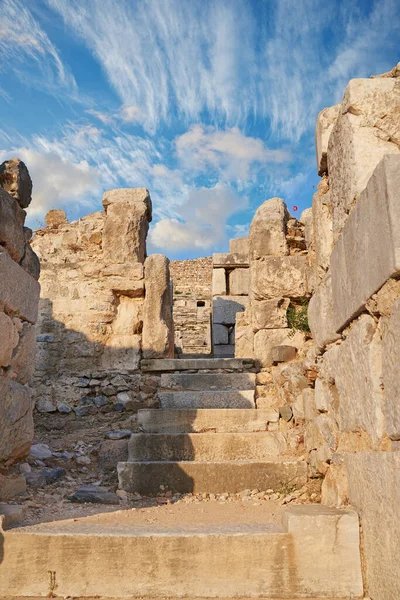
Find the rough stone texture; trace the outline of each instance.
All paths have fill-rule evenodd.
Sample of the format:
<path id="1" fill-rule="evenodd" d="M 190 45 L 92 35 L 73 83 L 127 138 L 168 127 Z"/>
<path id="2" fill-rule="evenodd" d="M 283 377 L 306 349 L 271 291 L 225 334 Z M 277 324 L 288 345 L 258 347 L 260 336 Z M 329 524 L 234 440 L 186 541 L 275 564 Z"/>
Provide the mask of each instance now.
<path id="1" fill-rule="evenodd" d="M 321 494 L 321 503 L 328 506 L 335 507 L 339 507 L 347 505 L 349 503 L 348 490 L 348 476 L 345 464 L 338 464 L 340 465 L 331 464 L 322 483 Z"/>
<path id="2" fill-rule="evenodd" d="M 370 453 L 366 452 L 346 455 L 346 462 L 349 478 L 349 497 L 351 504 L 360 511 L 363 530 L 363 538 L 366 572 L 366 583 L 370 597 L 382 600 L 393 600 L 400 597 L 400 580 L 398 576 L 398 547 L 400 536 L 399 506 L 400 498 L 400 452 L 386 452 Z"/>
<path id="3" fill-rule="evenodd" d="M 32 406 L 30 392 L 28 388 L 20 384 L 5 377 L 0 377 L 0 468 L 3 469 L 26 457 L 29 453 L 30 447 L 33 440 L 33 427 Z"/>
<path id="4" fill-rule="evenodd" d="M 234 391 L 231 390 L 219 391 L 195 391 L 173 392 L 159 392 L 158 396 L 162 409 L 210 409 L 239 408 L 248 409 L 255 408 L 254 399 L 254 390 Z"/>
<path id="5" fill-rule="evenodd" d="M 249 240 L 250 261 L 269 255 L 276 256 L 282 256 L 290 253 L 286 239 L 286 224 L 289 218 L 289 214 L 286 206 L 283 200 L 279 198 L 273 198 L 264 202 L 257 210 L 250 225 Z"/>
<path id="6" fill-rule="evenodd" d="M 213 356 L 217 358 L 220 357 L 226 358 L 230 358 L 235 356 L 235 348 L 234 344 L 225 344 L 223 345 L 214 345 L 213 350 Z"/>
<path id="7" fill-rule="evenodd" d="M 184 410 L 180 409 L 176 410 L 138 410 L 138 423 L 141 430 L 147 433 L 200 433 L 211 431 L 216 433 L 237 432 L 241 433 L 267 431 L 270 423 L 277 423 L 280 415 L 276 409 L 230 409 L 210 409 L 202 410 L 192 409 Z"/>
<path id="8" fill-rule="evenodd" d="M 316 123 L 315 132 L 316 157 L 318 174 L 321 176 L 328 171 L 327 156 L 328 144 L 330 136 L 340 111 L 342 105 L 338 104 L 337 105 L 323 109 L 318 115 Z"/>
<path id="9" fill-rule="evenodd" d="M 376 168 L 356 206 L 349 218 L 333 251 L 330 262 L 332 279 L 334 322 L 336 332 L 341 329 L 362 310 L 368 300 L 389 278 L 400 270 L 400 215 L 398 209 L 400 198 L 400 156 L 386 156 Z"/>
<path id="10" fill-rule="evenodd" d="M 219 324 L 214 324 L 213 327 L 213 341 L 214 345 L 227 344 L 229 344 L 229 330 L 227 326 Z"/>
<path id="11" fill-rule="evenodd" d="M 133 262 L 137 261 L 143 263 L 146 257 L 146 246 L 145 242 L 148 231 L 148 224 L 151 220 L 151 202 L 149 193 L 144 187 L 134 189 L 124 189 L 110 190 L 103 195 L 103 203 L 106 213 L 102 242 L 103 253 L 105 261 L 120 263 Z"/>
<path id="12" fill-rule="evenodd" d="M 272 366 L 273 362 L 273 356 L 272 351 L 274 347 L 282 345 L 288 345 L 296 347 L 297 349 L 301 348 L 304 342 L 304 335 L 300 332 L 296 331 L 293 337 L 291 334 L 292 330 L 288 329 L 266 329 L 256 332 L 254 338 L 254 357 L 263 367 Z"/>
<path id="13" fill-rule="evenodd" d="M 65 211 L 61 209 L 52 209 L 47 213 L 45 217 L 45 221 L 46 227 L 56 229 L 62 225 L 67 225 L 68 221 Z"/>
<path id="14" fill-rule="evenodd" d="M 213 267 L 217 268 L 221 267 L 226 268 L 247 267 L 249 263 L 248 256 L 241 254 L 214 253 L 212 256 L 213 262 Z"/>
<path id="15" fill-rule="evenodd" d="M 0 349 L 0 367 L 8 367 L 11 363 L 12 356 L 14 348 L 17 346 L 19 339 L 18 331 L 12 319 L 4 313 L 0 312 L 0 338 L 1 342 Z"/>
<path id="16" fill-rule="evenodd" d="M 19 158 L 14 158 L 3 162 L 0 166 L 0 186 L 4 189 L 17 201 L 21 208 L 27 208 L 31 202 L 32 182 L 26 165 Z"/>
<path id="17" fill-rule="evenodd" d="M 235 356 L 245 358 L 254 358 L 254 333 L 253 328 L 249 319 L 248 309 L 243 313 L 238 313 L 236 317 L 235 336 Z"/>
<path id="18" fill-rule="evenodd" d="M 219 359 L 199 358 L 197 359 L 170 359 L 148 360 L 143 360 L 141 366 L 143 372 L 162 372 L 205 369 L 207 370 L 226 369 L 230 371 L 239 370 L 245 370 L 254 367 L 254 361 L 239 358 Z"/>
<path id="19" fill-rule="evenodd" d="M 394 440 L 400 440 L 400 371 L 399 367 L 400 363 L 400 297 L 394 304 L 391 317 L 382 319 L 382 328 L 383 332 L 382 341 L 383 376 L 384 396 L 385 426 L 388 435 Z"/>
<path id="20" fill-rule="evenodd" d="M 331 198 L 328 181 L 327 177 L 323 177 L 319 183 L 318 188 L 313 197 L 312 204 L 313 233 L 312 240 L 313 249 L 315 256 L 314 260 L 318 278 L 322 278 L 329 267 L 330 256 L 333 248 L 332 214 Z"/>
<path id="21" fill-rule="evenodd" d="M 301 298 L 305 297 L 308 291 L 308 270 L 305 256 L 284 256 L 282 257 L 266 257 L 252 262 L 250 268 L 251 276 L 251 289 L 254 300 L 260 300 L 285 297 L 292 298 Z"/>
<path id="22" fill-rule="evenodd" d="M 0 311 L 2 310 L 11 316 L 19 317 L 20 319 L 35 323 L 38 315 L 38 307 L 40 288 L 39 284 L 16 263 L 10 257 L 6 252 L 1 252 L 0 246 L 0 279 L 2 283 L 0 287 Z"/>
<path id="23" fill-rule="evenodd" d="M 333 306 L 332 285 L 331 276 L 329 271 L 314 292 L 308 306 L 308 322 L 314 340 L 317 346 L 322 348 L 340 338 L 336 331 L 334 320 Z"/>
<path id="24" fill-rule="evenodd" d="M 339 425 L 341 432 L 348 431 L 359 432 L 366 431 L 374 442 L 383 436 L 384 419 L 383 410 L 383 396 L 381 388 L 382 370 L 382 363 L 380 333 L 373 318 L 367 315 L 362 315 L 358 321 L 353 325 L 349 334 L 344 342 L 338 348 L 335 367 L 335 381 L 339 396 Z"/>
<path id="25" fill-rule="evenodd" d="M 6 249 L 12 259 L 17 262 L 21 261 L 25 253 L 26 240 L 23 226 L 25 218 L 25 214 L 15 199 L 7 192 L 0 188 L 0 245 Z"/>
<path id="26" fill-rule="evenodd" d="M 232 271 L 229 275 L 229 294 L 233 296 L 245 295 L 249 295 L 249 269 L 243 269 L 237 268 Z"/>
<path id="27" fill-rule="evenodd" d="M 161 386 L 163 390 L 189 391 L 213 390 L 239 390 L 254 389 L 255 383 L 255 373 L 199 373 L 195 374 L 187 373 L 176 373 L 174 374 L 161 374 Z"/>
<path id="28" fill-rule="evenodd" d="M 143 310 L 144 319 L 143 330 L 142 349 L 144 358 L 166 358 L 174 356 L 174 339 L 172 315 L 172 305 L 169 270 L 169 261 L 164 255 L 151 255 L 146 259 L 145 266 L 145 279 L 146 295 Z"/>
<path id="29" fill-rule="evenodd" d="M 249 237 L 243 238 L 237 238 L 229 240 L 229 254 L 237 254 L 242 255 L 248 258 L 249 252 Z"/>
<path id="30" fill-rule="evenodd" d="M 287 362 L 295 359 L 297 354 L 297 350 L 294 346 L 286 345 L 280 345 L 272 348 L 271 351 L 271 358 L 273 363 L 278 363 Z"/>
<path id="31" fill-rule="evenodd" d="M 217 324 L 234 325 L 236 320 L 236 313 L 244 311 L 248 304 L 248 298 L 245 296 L 230 296 L 226 297 L 222 296 L 218 296 L 213 298 L 213 322 Z"/>
<path id="32" fill-rule="evenodd" d="M 261 329 L 268 329 L 287 328 L 287 310 L 290 303 L 290 300 L 286 298 L 273 298 L 275 299 L 257 301 L 256 299 L 251 302 L 251 321 L 254 332 L 255 332 Z"/>
<path id="33" fill-rule="evenodd" d="M 333 231 L 336 239 L 342 229 L 352 208 L 357 202 L 376 166 L 385 154 L 398 154 L 400 150 L 400 88 L 396 78 L 382 78 L 378 79 L 352 79 L 346 89 L 338 118 L 330 136 L 328 148 L 328 169 L 330 181 L 331 200 L 333 209 Z"/>
<path id="34" fill-rule="evenodd" d="M 212 274 L 212 296 L 226 295 L 227 291 L 226 286 L 226 274 L 225 269 L 221 268 L 214 268 Z"/>

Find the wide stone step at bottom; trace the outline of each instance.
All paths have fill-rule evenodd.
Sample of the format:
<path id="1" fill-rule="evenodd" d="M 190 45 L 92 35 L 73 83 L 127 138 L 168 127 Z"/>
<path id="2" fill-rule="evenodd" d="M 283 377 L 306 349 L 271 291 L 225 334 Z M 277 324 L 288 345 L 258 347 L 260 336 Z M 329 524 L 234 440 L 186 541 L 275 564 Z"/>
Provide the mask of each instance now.
<path id="1" fill-rule="evenodd" d="M 269 424 L 279 422 L 279 411 L 273 408 L 265 409 L 231 409 L 140 409 L 137 414 L 139 428 L 146 433 L 194 433 L 213 432 L 217 433 L 236 432 L 242 433 L 266 431 Z"/>
<path id="2" fill-rule="evenodd" d="M 285 436 L 279 432 L 260 432 L 258 433 L 201 433 L 179 434 L 147 434 L 143 433 L 133 434 L 128 443 L 129 461 L 139 462 L 144 461 L 211 461 L 234 460 L 262 460 L 285 453 L 287 449 Z"/>
<path id="3" fill-rule="evenodd" d="M 271 457 L 271 460 L 251 461 L 210 461 L 206 462 L 192 461 L 162 461 L 122 462 L 118 463 L 118 470 L 119 488 L 128 492 L 146 495 L 155 495 L 159 493 L 160 486 L 175 493 L 212 493 L 216 494 L 235 493 L 248 489 L 258 489 L 262 491 L 272 489 L 277 491 L 298 489 L 307 483 L 307 463 L 300 460 L 288 460 Z"/>
<path id="4" fill-rule="evenodd" d="M 222 408 L 231 409 L 229 408 L 255 409 L 254 390 L 228 391 L 192 391 L 170 392 L 158 392 L 158 398 L 162 409 L 211 409 Z"/>
<path id="5" fill-rule="evenodd" d="M 184 359 L 144 359 L 141 363 L 141 370 L 147 372 L 166 372 L 192 370 L 246 370 L 254 367 L 254 359 L 232 358 L 208 358 Z"/>
<path id="6" fill-rule="evenodd" d="M 295 600 L 302 598 L 360 598 L 363 592 L 359 546 L 359 526 L 357 514 L 351 510 L 336 510 L 315 505 L 293 507 L 287 510 L 282 526 L 263 523 L 236 523 L 221 525 L 202 525 L 200 513 L 194 514 L 190 525 L 173 524 L 160 516 L 138 525 L 134 511 L 129 510 L 64 521 L 58 521 L 0 532 L 2 543 L 2 561 L 0 565 L 0 595 L 7 599 L 28 597 L 93 598 L 128 600 L 135 598 L 259 598 Z"/>

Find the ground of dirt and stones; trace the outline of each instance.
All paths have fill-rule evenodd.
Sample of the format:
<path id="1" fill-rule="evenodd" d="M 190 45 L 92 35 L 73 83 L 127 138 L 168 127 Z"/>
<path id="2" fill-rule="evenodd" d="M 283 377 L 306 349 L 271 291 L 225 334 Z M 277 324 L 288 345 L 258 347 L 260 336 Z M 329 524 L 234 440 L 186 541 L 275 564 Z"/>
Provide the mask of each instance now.
<path id="1" fill-rule="evenodd" d="M 73 418 L 57 415 L 36 416 L 35 437 L 30 456 L 18 467 L 27 479 L 27 491 L 8 504 L 16 504 L 23 507 L 18 526 L 69 519 L 125 510 L 135 513 L 134 521 L 145 524 L 161 518 L 173 524 L 176 519 L 192 519 L 194 505 L 199 505 L 196 511 L 206 523 L 234 522 L 238 518 L 254 522 L 256 517 L 263 521 L 274 522 L 280 519 L 283 507 L 288 504 L 319 503 L 321 480 L 311 479 L 306 486 L 296 491 L 244 490 L 238 494 L 174 494 L 162 485 L 157 497 L 144 497 L 117 489 L 116 465 L 119 460 L 126 460 L 128 439 L 131 432 L 139 431 L 136 414 L 104 415 L 103 419 L 98 417 Z M 83 486 L 92 486 L 100 492 L 96 502 L 85 502 L 85 495 L 76 502 L 76 494 Z"/>

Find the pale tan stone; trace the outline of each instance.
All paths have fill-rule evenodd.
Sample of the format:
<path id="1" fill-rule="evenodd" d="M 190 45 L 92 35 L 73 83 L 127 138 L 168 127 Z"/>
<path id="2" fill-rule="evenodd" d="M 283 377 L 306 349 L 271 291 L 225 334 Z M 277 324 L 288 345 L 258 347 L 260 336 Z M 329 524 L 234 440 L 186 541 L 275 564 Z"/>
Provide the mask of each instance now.
<path id="1" fill-rule="evenodd" d="M 315 290 L 308 305 L 308 323 L 316 346 L 322 348 L 340 338 L 340 334 L 336 333 L 333 308 L 332 282 L 330 273 L 328 272 Z"/>
<path id="2" fill-rule="evenodd" d="M 304 235 L 307 249 L 309 247 L 313 238 L 313 219 L 312 208 L 306 208 L 301 214 L 300 219 L 300 223 L 304 224 Z"/>
<path id="3" fill-rule="evenodd" d="M 294 255 L 296 256 L 272 257 L 266 257 L 252 262 L 250 267 L 251 289 L 254 300 L 260 300 L 285 297 L 292 298 L 302 298 L 308 293 L 308 270 L 306 258 L 305 256 Z"/>
<path id="4" fill-rule="evenodd" d="M 146 259 L 145 266 L 145 280 L 146 294 L 143 309 L 143 330 L 142 349 L 144 358 L 172 358 L 174 355 L 174 337 L 172 315 L 172 305 L 169 266 L 169 261 L 164 255 L 151 255 Z"/>
<path id="5" fill-rule="evenodd" d="M 348 496 L 348 479 L 347 470 L 345 464 L 338 464 L 340 465 L 331 464 L 323 480 L 321 491 L 321 504 L 333 507 L 339 507 L 347 505 L 349 501 Z"/>
<path id="6" fill-rule="evenodd" d="M 347 338 L 338 348 L 335 365 L 335 381 L 339 396 L 339 425 L 341 432 L 350 431 L 357 432 L 366 431 L 374 442 L 382 437 L 384 429 L 383 396 L 381 388 L 382 374 L 382 362 L 380 333 L 373 318 L 367 315 L 362 315 L 358 321 L 353 325 Z"/>
<path id="7" fill-rule="evenodd" d="M 139 368 L 139 365 L 141 353 L 141 335 L 131 335 L 113 334 L 108 340 L 106 345 L 103 349 L 101 361 L 101 365 L 103 369 L 118 370 L 135 370 Z M 86 350 L 83 355 L 87 355 Z"/>
<path id="8" fill-rule="evenodd" d="M 216 323 L 228 325 L 234 325 L 236 321 L 236 314 L 244 311 L 247 307 L 249 303 L 248 297 L 244 296 L 217 296 L 213 298 L 213 322 Z"/>
<path id="9" fill-rule="evenodd" d="M 317 274 L 319 278 L 323 277 L 325 272 L 329 267 L 329 262 L 333 247 L 332 214 L 332 208 L 330 198 L 330 192 L 326 177 L 323 177 L 318 186 L 317 192 L 314 194 L 312 202 L 313 228 L 313 249 L 315 253 L 315 262 Z"/>
<path id="10" fill-rule="evenodd" d="M 390 317 L 395 302 L 400 296 L 400 280 L 394 279 L 389 279 L 376 294 L 375 294 L 367 301 L 366 306 L 367 310 L 372 314 L 376 316 Z"/>
<path id="11" fill-rule="evenodd" d="M 288 254 L 289 250 L 286 239 L 286 224 L 289 218 L 289 214 L 286 206 L 283 200 L 279 198 L 273 198 L 264 202 L 257 210 L 250 225 L 249 240 L 249 245 L 250 259 L 253 260 L 269 255 L 274 256 L 283 256 Z"/>
<path id="12" fill-rule="evenodd" d="M 245 295 L 249 295 L 250 273 L 248 268 L 241 269 L 237 268 L 229 273 L 229 294 L 234 296 Z"/>
<path id="13" fill-rule="evenodd" d="M 0 279 L 1 283 L 0 290 L 0 310 L 4 310 L 10 315 L 19 317 L 32 323 L 36 323 L 37 318 L 40 288 L 39 283 L 15 262 L 10 257 L 6 252 L 0 252 Z"/>
<path id="14" fill-rule="evenodd" d="M 253 329 L 255 332 L 261 329 L 268 329 L 287 328 L 287 311 L 290 301 L 288 298 L 274 298 L 269 300 L 253 300 L 251 303 L 251 316 Z"/>
<path id="15" fill-rule="evenodd" d="M 245 267 L 249 265 L 249 257 L 246 255 L 235 253 L 236 254 L 224 253 L 214 253 L 212 256 L 213 268 L 228 268 Z"/>
<path id="16" fill-rule="evenodd" d="M 34 325 L 25 322 L 19 337 L 19 342 L 14 351 L 11 363 L 12 372 L 16 373 L 18 381 L 23 384 L 29 383 L 33 375 L 35 368 L 36 335 L 36 330 Z"/>
<path id="17" fill-rule="evenodd" d="M 36 254 L 31 247 L 29 243 L 26 243 L 25 248 L 25 253 L 23 258 L 20 262 L 21 267 L 30 275 L 35 279 L 39 281 L 40 273 L 40 263 L 39 259 Z"/>
<path id="18" fill-rule="evenodd" d="M 236 254 L 243 255 L 248 257 L 249 253 L 249 240 L 248 236 L 243 238 L 237 238 L 229 240 L 229 254 Z"/>
<path id="19" fill-rule="evenodd" d="M 350 212 L 358 200 L 375 168 L 386 154 L 398 154 L 400 150 L 400 90 L 394 78 L 382 79 L 355 79 L 350 81 L 345 92 L 340 113 L 330 137 L 328 149 L 328 166 L 333 214 L 333 229 L 335 240 L 342 229 Z"/>
<path id="20" fill-rule="evenodd" d="M 45 219 L 46 227 L 54 229 L 57 229 L 59 226 L 67 224 L 68 222 L 65 211 L 61 209 L 52 209 L 45 215 Z"/>
<path id="21" fill-rule="evenodd" d="M 298 349 L 301 348 L 304 343 L 304 335 L 300 332 L 296 331 L 294 335 L 291 335 L 291 329 L 266 329 L 256 332 L 254 338 L 254 358 L 264 367 L 270 366 L 273 364 L 272 353 L 272 348 L 279 345 L 292 345 Z"/>
<path id="22" fill-rule="evenodd" d="M 253 358 L 254 354 L 254 333 L 246 311 L 243 313 L 239 313 L 236 315 L 235 338 L 235 357 L 240 358 Z"/>
<path id="23" fill-rule="evenodd" d="M 345 459 L 348 472 L 349 488 L 349 499 L 352 505 L 360 512 L 362 519 L 364 553 L 366 564 L 366 583 L 370 597 L 383 600 L 393 600 L 400 597 L 400 580 L 398 576 L 398 550 L 400 535 L 399 505 L 400 501 L 400 452 L 380 452 L 374 453 L 364 452 L 346 455 Z"/>
<path id="24" fill-rule="evenodd" d="M 0 377 L 0 409 L 1 413 L 0 424 L 0 466 L 7 467 L 22 459 L 28 455 L 33 438 L 33 429 L 32 404 L 29 389 L 22 385 L 5 377 Z"/>
<path id="25" fill-rule="evenodd" d="M 145 214 L 148 222 L 152 222 L 152 204 L 149 192 L 146 188 L 117 188 L 115 189 L 108 190 L 103 194 L 102 204 L 107 214 L 110 206 L 110 205 L 117 204 L 133 204 L 142 205 L 146 208 Z"/>
<path id="26" fill-rule="evenodd" d="M 5 248 L 13 260 L 19 262 L 24 255 L 26 242 L 23 227 L 25 216 L 24 212 L 21 208 L 16 200 L 4 190 L 0 188 L 0 245 Z"/>
<path id="27" fill-rule="evenodd" d="M 0 311 L 0 367 L 6 367 L 10 365 L 14 348 L 17 346 L 19 338 L 18 332 L 11 318 Z"/>
<path id="28" fill-rule="evenodd" d="M 214 268 L 212 272 L 212 296 L 221 296 L 226 295 L 227 291 L 226 280 L 226 272 L 224 268 Z"/>
<path id="29" fill-rule="evenodd" d="M 304 417 L 306 421 L 311 421 L 318 416 L 318 411 L 316 410 L 314 389 L 308 387 L 302 390 L 302 395 L 304 411 Z"/>
<path id="30" fill-rule="evenodd" d="M 328 145 L 330 136 L 340 111 L 342 105 L 338 104 L 333 106 L 325 108 L 318 115 L 315 130 L 315 136 L 316 154 L 318 175 L 322 175 L 328 171 L 327 157 Z"/>
<path id="31" fill-rule="evenodd" d="M 3 162 L 0 166 L 0 186 L 4 189 L 17 200 L 21 208 L 27 208 L 31 202 L 32 182 L 26 165 L 19 158 L 14 158 Z"/>
<path id="32" fill-rule="evenodd" d="M 113 323 L 113 333 L 117 335 L 135 335 L 141 333 L 143 324 L 143 318 L 142 314 L 143 308 L 143 301 L 125 296 L 120 296 L 116 317 Z"/>
<path id="33" fill-rule="evenodd" d="M 125 202 L 121 200 L 117 202 L 108 204 L 105 222 L 102 237 L 103 256 L 105 261 L 116 263 L 138 262 L 143 263 L 146 257 L 146 239 L 148 231 L 149 223 L 147 215 L 148 209 L 145 202 Z"/>
<path id="34" fill-rule="evenodd" d="M 368 299 L 392 276 L 400 271 L 400 214 L 398 210 L 400 189 L 400 156 L 385 156 L 375 170 L 359 201 L 349 218 L 333 250 L 330 261 L 330 266 L 332 281 L 334 324 L 336 331 L 340 330 L 362 311 Z"/>
<path id="35" fill-rule="evenodd" d="M 385 418 L 386 431 L 393 440 L 400 440 L 400 299 L 397 299 L 393 307 L 391 317 L 382 319 L 382 330 L 383 376 L 384 396 Z"/>

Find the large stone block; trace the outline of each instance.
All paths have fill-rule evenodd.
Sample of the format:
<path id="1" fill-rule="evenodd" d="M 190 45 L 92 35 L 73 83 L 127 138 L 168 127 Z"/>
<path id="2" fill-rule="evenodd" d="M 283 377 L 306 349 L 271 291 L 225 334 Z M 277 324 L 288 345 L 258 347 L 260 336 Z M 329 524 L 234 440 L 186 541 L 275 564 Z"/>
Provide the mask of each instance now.
<path id="1" fill-rule="evenodd" d="M 114 334 L 107 340 L 107 344 L 104 346 L 101 359 L 101 367 L 104 369 L 127 370 L 135 370 L 139 368 L 139 365 L 141 353 L 141 335 L 124 335 Z M 83 357 L 84 361 L 87 357 L 85 350 L 85 346 L 83 346 Z"/>
<path id="2" fill-rule="evenodd" d="M 21 208 L 27 208 L 31 202 L 32 182 L 26 165 L 19 158 L 14 158 L 4 162 L 0 166 L 0 186 L 4 189 L 17 200 Z"/>
<path id="3" fill-rule="evenodd" d="M 20 460 L 28 455 L 33 438 L 34 430 L 32 412 L 33 407 L 29 389 L 22 385 L 5 377 L 0 377 L 0 467 L 7 467 Z"/>
<path id="4" fill-rule="evenodd" d="M 381 388 L 382 374 L 382 362 L 380 333 L 373 318 L 367 315 L 362 315 L 358 321 L 354 324 L 347 338 L 338 348 L 334 367 L 335 373 L 335 381 L 339 396 L 339 423 L 340 431 L 367 432 L 373 441 L 377 441 L 382 437 L 384 429 L 383 396 Z"/>
<path id="5" fill-rule="evenodd" d="M 226 268 L 245 267 L 249 265 L 249 260 L 247 255 L 240 254 L 220 253 L 214 253 L 212 256 L 213 268 L 217 268 L 221 267 Z"/>
<path id="6" fill-rule="evenodd" d="M 212 333 L 213 331 L 213 343 L 216 345 L 224 344 L 228 344 L 229 342 L 229 330 L 227 326 L 219 324 L 213 324 Z"/>
<path id="7" fill-rule="evenodd" d="M 23 384 L 29 383 L 35 370 L 36 333 L 35 326 L 29 323 L 24 323 L 22 330 L 19 336 L 19 342 L 13 354 L 11 365 L 12 370 L 17 376 L 18 381 Z"/>
<path id="8" fill-rule="evenodd" d="M 331 463 L 323 481 L 321 491 L 321 504 L 333 507 L 338 507 L 345 506 L 349 503 L 348 492 L 348 479 L 347 470 L 345 464 L 333 464 Z"/>
<path id="9" fill-rule="evenodd" d="M 106 216 L 102 238 L 102 244 L 104 260 L 115 263 L 139 262 L 143 263 L 146 257 L 146 240 L 151 213 L 151 201 L 148 191 L 143 188 L 127 189 L 110 190 L 103 195 L 103 205 L 106 211 Z"/>
<path id="10" fill-rule="evenodd" d="M 400 154 L 400 124 L 400 89 L 395 78 L 381 78 L 379 79 L 355 79 L 350 81 L 345 92 L 340 113 L 330 136 L 328 148 L 328 166 L 333 214 L 333 229 L 335 240 L 343 227 L 350 212 L 358 200 L 375 168 L 383 157 L 388 154 Z"/>
<path id="11" fill-rule="evenodd" d="M 254 332 L 248 318 L 247 311 L 243 313 L 238 314 L 235 329 L 235 357 L 242 358 L 253 358 L 254 354 Z"/>
<path id="12" fill-rule="evenodd" d="M 143 322 L 142 349 L 144 358 L 172 358 L 174 355 L 174 332 L 172 316 L 172 305 L 170 279 L 169 265 L 169 261 L 165 256 L 153 254 L 146 259 L 145 266 L 145 283 L 146 293 L 143 308 Z"/>
<path id="13" fill-rule="evenodd" d="M 334 321 L 333 304 L 332 287 L 331 274 L 328 272 L 315 291 L 308 305 L 308 322 L 314 340 L 317 347 L 323 348 L 328 344 L 340 338 L 340 335 L 336 333 Z"/>
<path id="14" fill-rule="evenodd" d="M 251 284 L 251 291 L 255 300 L 260 300 L 285 297 L 292 298 L 302 298 L 307 295 L 308 289 L 308 270 L 306 256 L 293 255 L 295 256 L 271 257 L 266 257 L 252 262 L 250 270 Z"/>
<path id="15" fill-rule="evenodd" d="M 328 171 L 327 157 L 328 145 L 329 139 L 334 126 L 340 111 L 342 105 L 339 104 L 323 109 L 318 115 L 316 123 L 315 132 L 316 157 L 317 161 L 317 169 L 320 176 Z"/>
<path id="16" fill-rule="evenodd" d="M 40 284 L 15 262 L 10 257 L 6 252 L 0 252 L 0 278 L 1 282 L 0 291 L 0 309 L 13 316 L 19 317 L 32 323 L 36 322 L 38 314 L 38 309 L 40 289 Z"/>
<path id="17" fill-rule="evenodd" d="M 322 277 L 329 267 L 330 256 L 332 252 L 333 246 L 332 215 L 332 211 L 329 187 L 327 178 L 324 177 L 318 185 L 317 192 L 313 195 L 312 205 L 313 227 L 313 248 L 315 255 L 315 264 L 318 277 Z"/>
<path id="18" fill-rule="evenodd" d="M 383 334 L 382 339 L 383 377 L 386 431 L 393 440 L 400 440 L 400 339 L 400 298 L 394 304 L 391 317 L 382 319 L 382 330 Z"/>
<path id="19" fill-rule="evenodd" d="M 236 314 L 245 310 L 249 301 L 247 296 L 218 296 L 213 298 L 213 322 L 219 324 L 231 325 L 235 324 L 236 318 Z"/>
<path id="20" fill-rule="evenodd" d="M 214 268 L 212 272 L 212 295 L 215 296 L 226 295 L 227 291 L 226 280 L 227 279 L 226 272 L 224 268 Z"/>
<path id="21" fill-rule="evenodd" d="M 304 343 L 304 335 L 300 332 L 296 331 L 292 336 L 292 329 L 264 329 L 255 333 L 254 340 L 254 358 L 264 367 L 271 366 L 273 363 L 272 349 L 277 346 L 284 345 L 290 345 L 300 349 Z"/>
<path id="22" fill-rule="evenodd" d="M 400 156 L 385 156 L 375 170 L 343 230 L 331 255 L 330 264 L 332 280 L 334 320 L 335 331 L 339 331 L 362 311 L 368 299 L 393 275 L 400 271 L 400 213 L 398 209 L 400 202 Z"/>
<path id="23" fill-rule="evenodd" d="M 278 198 L 273 198 L 264 202 L 257 210 L 250 225 L 249 240 L 249 247 L 250 259 L 253 260 L 269 255 L 274 256 L 281 256 L 289 254 L 289 250 L 286 238 L 286 223 L 290 217 L 286 205 L 282 199 Z"/>
<path id="24" fill-rule="evenodd" d="M 18 262 L 23 258 L 25 251 L 25 235 L 23 227 L 25 217 L 25 213 L 21 208 L 16 200 L 4 190 L 0 188 L 0 245 L 5 248 L 13 260 Z"/>
<path id="25" fill-rule="evenodd" d="M 230 295 L 236 296 L 243 295 L 249 295 L 250 275 L 249 268 L 245 268 L 241 269 L 239 268 L 235 269 L 229 273 L 229 291 Z"/>
<path id="26" fill-rule="evenodd" d="M 19 338 L 17 330 L 12 319 L 0 311 L 0 367 L 7 367 L 10 365 L 14 348 L 17 346 Z"/>
<path id="27" fill-rule="evenodd" d="M 253 329 L 255 332 L 261 329 L 270 329 L 287 328 L 287 311 L 290 301 L 289 299 L 283 298 L 274 298 L 269 300 L 252 300 L 251 305 L 251 321 Z"/>
<path id="28" fill-rule="evenodd" d="M 378 452 L 376 453 L 363 453 L 347 454 L 345 459 L 348 471 L 349 489 L 349 499 L 352 505 L 360 511 L 363 531 L 363 539 L 366 573 L 366 585 L 371 598 L 382 600 L 392 600 L 400 598 L 400 579 L 398 575 L 398 557 L 400 534 L 399 506 L 400 502 L 400 452 Z"/>
<path id="29" fill-rule="evenodd" d="M 249 237 L 243 238 L 237 238 L 229 240 L 229 250 L 230 254 L 237 254 L 245 256 L 247 258 L 249 254 Z"/>

